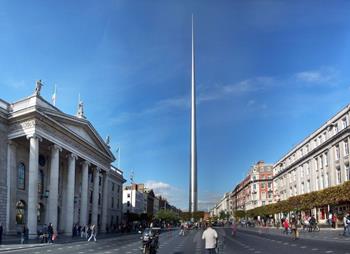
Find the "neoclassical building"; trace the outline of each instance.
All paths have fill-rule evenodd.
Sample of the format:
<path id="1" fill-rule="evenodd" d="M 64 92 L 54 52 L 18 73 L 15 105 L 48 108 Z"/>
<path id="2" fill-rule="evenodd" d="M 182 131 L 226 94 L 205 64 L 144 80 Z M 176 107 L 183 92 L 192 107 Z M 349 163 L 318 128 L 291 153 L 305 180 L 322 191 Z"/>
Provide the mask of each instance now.
<path id="1" fill-rule="evenodd" d="M 274 189 L 275 201 L 284 200 L 290 197 L 302 194 L 320 190 L 333 186 L 338 185 L 350 180 L 350 169 L 349 148 L 350 136 L 349 131 L 350 105 L 348 105 L 331 118 L 292 149 L 285 154 L 274 166 Z M 319 220 L 326 220 L 328 213 L 331 209 L 335 212 L 341 213 L 350 209 L 350 204 L 340 204 L 337 206 L 331 207 L 327 206 L 314 209 L 313 214 L 317 215 Z"/>
<path id="2" fill-rule="evenodd" d="M 5 226 L 7 234 L 14 233 L 22 230 L 25 224 L 28 228 L 31 239 L 36 237 L 37 231 L 45 224 L 52 223 L 55 230 L 70 236 L 75 222 L 81 225 L 92 224 L 98 225 L 100 231 L 104 232 L 108 226 L 120 222 L 122 214 L 122 185 L 125 181 L 121 171 L 110 165 L 116 159 L 109 148 L 108 141 L 104 141 L 84 115 L 82 102 L 79 106 L 77 116 L 65 114 L 40 96 L 41 83 L 39 82 L 33 95 L 13 103 L 9 103 L 0 99 L 0 222 Z"/>

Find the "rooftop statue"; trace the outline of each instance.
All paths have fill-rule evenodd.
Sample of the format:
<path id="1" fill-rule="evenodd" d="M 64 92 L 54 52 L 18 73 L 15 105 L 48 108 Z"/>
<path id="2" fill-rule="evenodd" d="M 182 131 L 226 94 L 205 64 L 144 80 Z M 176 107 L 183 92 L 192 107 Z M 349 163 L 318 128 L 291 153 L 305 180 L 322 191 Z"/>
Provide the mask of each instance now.
<path id="1" fill-rule="evenodd" d="M 41 89 L 43 85 L 41 80 L 39 80 L 37 81 L 36 82 L 35 95 L 40 95 Z"/>

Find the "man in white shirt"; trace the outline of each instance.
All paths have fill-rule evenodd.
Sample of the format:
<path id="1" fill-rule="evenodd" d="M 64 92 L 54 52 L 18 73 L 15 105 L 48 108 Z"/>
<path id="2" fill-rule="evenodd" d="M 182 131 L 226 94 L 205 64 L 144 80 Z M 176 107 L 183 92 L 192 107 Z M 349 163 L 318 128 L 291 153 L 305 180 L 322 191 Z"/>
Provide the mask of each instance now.
<path id="1" fill-rule="evenodd" d="M 203 240 L 205 240 L 205 246 L 206 254 L 213 254 L 215 253 L 216 243 L 218 236 L 217 232 L 211 227 L 211 223 L 209 223 L 207 229 L 203 232 L 202 237 Z"/>

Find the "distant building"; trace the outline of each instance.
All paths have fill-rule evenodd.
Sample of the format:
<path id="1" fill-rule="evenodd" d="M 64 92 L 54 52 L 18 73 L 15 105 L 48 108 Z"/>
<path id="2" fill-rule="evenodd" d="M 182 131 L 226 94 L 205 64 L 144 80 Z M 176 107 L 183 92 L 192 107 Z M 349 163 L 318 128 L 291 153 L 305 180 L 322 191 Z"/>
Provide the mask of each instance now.
<path id="1" fill-rule="evenodd" d="M 133 184 L 130 186 L 125 186 L 123 192 L 123 210 L 124 214 L 129 212 L 141 215 L 140 214 L 144 213 L 145 209 L 144 190 L 144 185 L 142 184 Z"/>

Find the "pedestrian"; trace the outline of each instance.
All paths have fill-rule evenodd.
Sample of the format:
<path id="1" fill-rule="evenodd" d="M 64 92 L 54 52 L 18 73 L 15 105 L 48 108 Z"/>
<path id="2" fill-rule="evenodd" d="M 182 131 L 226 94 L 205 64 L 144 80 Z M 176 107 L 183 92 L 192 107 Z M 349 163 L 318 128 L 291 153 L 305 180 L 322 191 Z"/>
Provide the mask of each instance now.
<path id="1" fill-rule="evenodd" d="M 182 224 L 181 223 L 179 235 L 182 236 L 184 236 L 184 225 Z"/>
<path id="2" fill-rule="evenodd" d="M 289 222 L 287 218 L 285 219 L 284 220 L 283 225 L 284 229 L 284 233 L 287 234 L 289 233 Z"/>
<path id="3" fill-rule="evenodd" d="M 232 236 L 235 236 L 236 235 L 237 227 L 235 221 L 233 221 L 231 227 L 232 232 Z"/>
<path id="4" fill-rule="evenodd" d="M 53 236 L 54 232 L 53 228 L 52 223 L 49 223 L 48 228 L 48 243 L 53 243 Z"/>
<path id="5" fill-rule="evenodd" d="M 96 229 L 95 225 L 92 225 L 90 229 L 91 230 L 91 234 L 88 240 L 89 242 L 93 237 L 95 242 L 96 242 Z"/>
<path id="6" fill-rule="evenodd" d="M 86 226 L 83 226 L 81 229 L 81 238 L 84 238 L 85 236 L 86 230 Z"/>
<path id="7" fill-rule="evenodd" d="M 297 230 L 298 221 L 296 217 L 294 216 L 292 216 L 291 223 L 291 228 L 293 235 L 293 239 L 296 240 L 298 239 L 299 235 L 298 228 Z"/>
<path id="8" fill-rule="evenodd" d="M 331 224 L 332 222 L 332 226 L 335 230 L 337 227 L 337 217 L 335 213 L 332 215 L 332 220 Z"/>
<path id="9" fill-rule="evenodd" d="M 349 214 L 345 214 L 343 218 L 343 225 L 344 227 L 343 236 L 347 236 L 348 234 L 348 229 L 350 222 L 348 218 Z"/>
<path id="10" fill-rule="evenodd" d="M 333 218 L 334 216 L 330 210 L 327 222 L 329 225 L 329 226 L 334 227 L 333 224 Z"/>
<path id="11" fill-rule="evenodd" d="M 26 228 L 26 224 L 25 226 L 24 224 L 21 236 L 21 244 L 23 244 L 27 243 L 29 231 L 27 227 Z"/>
<path id="12" fill-rule="evenodd" d="M 215 252 L 215 247 L 216 249 L 218 235 L 216 231 L 211 227 L 211 223 L 208 223 L 207 229 L 203 232 L 202 237 L 203 240 L 205 240 L 205 248 L 206 254 L 214 254 Z"/>
<path id="13" fill-rule="evenodd" d="M 0 223 L 0 245 L 2 245 L 2 241 L 3 229 L 2 223 Z"/>

